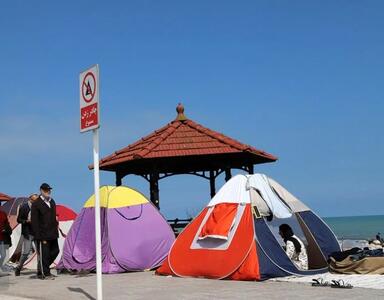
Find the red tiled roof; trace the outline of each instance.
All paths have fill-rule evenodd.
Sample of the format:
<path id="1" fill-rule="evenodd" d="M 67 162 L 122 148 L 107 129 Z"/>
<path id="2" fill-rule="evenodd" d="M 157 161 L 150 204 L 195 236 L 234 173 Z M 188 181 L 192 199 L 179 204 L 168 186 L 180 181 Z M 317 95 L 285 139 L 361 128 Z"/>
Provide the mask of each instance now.
<path id="1" fill-rule="evenodd" d="M 12 199 L 13 198 L 5 194 L 1 193 L 0 194 L 0 201 L 8 201 Z"/>
<path id="2" fill-rule="evenodd" d="M 274 161 L 278 158 L 263 151 L 237 141 L 220 133 L 204 127 L 197 123 L 186 118 L 183 113 L 184 109 L 180 104 L 177 109 L 178 113 L 178 117 L 173 121 L 167 125 L 130 145 L 102 159 L 99 164 L 101 168 L 139 159 L 143 159 L 186 156 L 236 153 L 247 153 L 264 158 L 267 161 Z"/>

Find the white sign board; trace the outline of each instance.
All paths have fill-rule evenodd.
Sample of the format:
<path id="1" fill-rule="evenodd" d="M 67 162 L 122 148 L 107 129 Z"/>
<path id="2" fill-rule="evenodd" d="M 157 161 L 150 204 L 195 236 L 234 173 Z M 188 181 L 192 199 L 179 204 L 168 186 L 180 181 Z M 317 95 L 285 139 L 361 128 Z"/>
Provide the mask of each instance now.
<path id="1" fill-rule="evenodd" d="M 98 65 L 96 65 L 81 73 L 80 74 L 80 132 L 85 132 L 94 129 L 99 128 L 100 124 L 99 111 L 99 71 Z"/>

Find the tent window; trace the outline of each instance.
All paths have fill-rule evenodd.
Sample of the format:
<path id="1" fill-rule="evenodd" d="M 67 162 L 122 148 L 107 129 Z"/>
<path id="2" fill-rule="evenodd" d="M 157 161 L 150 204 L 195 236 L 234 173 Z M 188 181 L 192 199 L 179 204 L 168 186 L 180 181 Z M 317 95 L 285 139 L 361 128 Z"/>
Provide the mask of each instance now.
<path id="1" fill-rule="evenodd" d="M 199 235 L 198 239 L 200 240 L 208 238 L 214 238 L 218 239 L 227 240 L 230 232 L 235 222 L 235 218 L 237 210 L 238 204 L 236 203 L 220 203 L 215 206 L 212 211 L 202 229 Z"/>
<path id="2" fill-rule="evenodd" d="M 136 205 L 118 208 L 114 208 L 115 211 L 123 218 L 130 221 L 135 220 L 141 217 L 143 210 L 143 204 L 139 204 L 141 205 Z"/>

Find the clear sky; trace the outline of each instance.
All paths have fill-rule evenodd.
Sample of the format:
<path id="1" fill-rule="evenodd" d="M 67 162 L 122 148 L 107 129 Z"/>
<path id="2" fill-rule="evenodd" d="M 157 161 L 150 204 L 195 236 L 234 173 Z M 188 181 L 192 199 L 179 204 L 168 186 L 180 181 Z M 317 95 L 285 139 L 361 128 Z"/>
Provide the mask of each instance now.
<path id="1" fill-rule="evenodd" d="M 93 189 L 93 177 L 87 166 L 92 160 L 92 134 L 79 134 L 79 72 L 96 63 L 100 64 L 101 80 L 101 156 L 108 155 L 169 122 L 176 117 L 175 106 L 182 101 L 187 116 L 197 122 L 278 156 L 278 163 L 256 166 L 255 170 L 275 178 L 322 216 L 384 214 L 384 143 L 383 139 L 384 35 L 383 1 L 70 1 L 25 1 L 13 0 L 0 3 L 0 191 L 11 195 L 20 196 L 36 192 L 41 182 L 46 181 L 54 187 L 54 198 L 78 211 Z M 196 214 L 209 200 L 209 182 L 198 177 L 186 175 L 168 178 L 160 182 L 161 211 L 169 218 Z M 128 176 L 122 183 L 136 188 L 148 195 L 150 190 L 144 179 Z M 114 176 L 108 172 L 101 172 L 101 184 L 114 184 Z"/>

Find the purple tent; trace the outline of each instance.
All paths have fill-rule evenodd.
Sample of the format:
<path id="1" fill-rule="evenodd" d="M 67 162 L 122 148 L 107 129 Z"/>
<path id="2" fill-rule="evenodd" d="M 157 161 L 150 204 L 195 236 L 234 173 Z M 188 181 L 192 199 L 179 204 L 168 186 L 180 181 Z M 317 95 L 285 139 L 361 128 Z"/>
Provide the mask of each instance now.
<path id="1" fill-rule="evenodd" d="M 138 192 L 127 187 L 102 186 L 100 190 L 102 255 L 102 267 L 103 273 L 116 273 L 128 271 L 140 271 L 154 268 L 160 265 L 167 256 L 175 238 L 172 229 L 154 205 Z M 95 233 L 95 209 L 94 205 L 95 199 L 94 195 L 88 199 L 67 236 L 65 243 L 62 257 L 57 267 L 59 269 L 78 270 L 95 270 L 96 266 Z"/>

